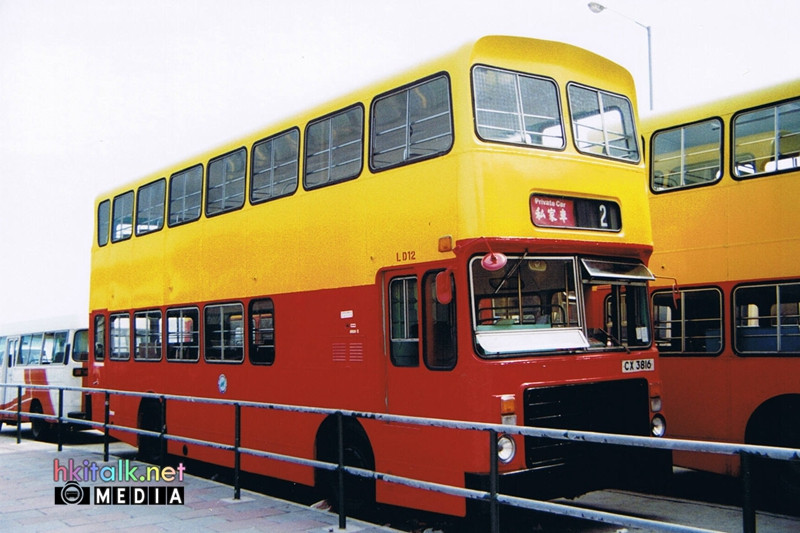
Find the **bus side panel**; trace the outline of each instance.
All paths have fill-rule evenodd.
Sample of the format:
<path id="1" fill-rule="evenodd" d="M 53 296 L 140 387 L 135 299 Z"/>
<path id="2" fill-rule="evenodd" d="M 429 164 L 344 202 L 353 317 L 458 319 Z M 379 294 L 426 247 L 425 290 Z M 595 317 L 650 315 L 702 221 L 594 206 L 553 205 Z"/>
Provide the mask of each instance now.
<path id="1" fill-rule="evenodd" d="M 486 458 L 489 447 L 487 434 L 482 432 L 470 432 L 401 424 L 390 424 L 381 430 L 381 435 L 375 439 L 376 470 L 408 478 L 460 487 L 465 485 L 464 469 L 470 458 L 478 456 Z M 388 482 L 379 482 L 376 487 L 378 501 L 425 510 L 463 516 L 466 510 L 466 501 L 462 498 Z"/>
<path id="2" fill-rule="evenodd" d="M 730 397 L 731 354 L 721 354 L 715 365 L 709 364 L 709 357 L 684 357 L 662 356 L 660 360 L 664 402 L 672 412 L 681 413 L 693 412 L 693 416 L 671 417 L 669 431 L 671 437 L 696 439 L 698 435 L 709 434 L 717 436 L 716 440 L 728 442 L 735 440 L 735 434 L 732 427 L 732 416 L 729 403 L 726 399 Z M 733 461 L 730 457 L 718 454 L 701 454 L 686 452 L 675 452 L 673 458 L 676 465 L 691 468 L 700 468 L 719 473 L 732 474 Z M 714 405 L 714 409 L 702 409 L 697 406 Z"/>

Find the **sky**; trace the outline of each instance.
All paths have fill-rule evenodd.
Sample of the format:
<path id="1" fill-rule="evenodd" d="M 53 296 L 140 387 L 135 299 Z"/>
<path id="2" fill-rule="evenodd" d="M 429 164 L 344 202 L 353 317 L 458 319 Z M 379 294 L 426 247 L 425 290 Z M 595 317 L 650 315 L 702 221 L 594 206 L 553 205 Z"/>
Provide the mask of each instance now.
<path id="1" fill-rule="evenodd" d="M 800 77 L 796 21 L 800 19 L 799 0 L 603 0 L 607 10 L 595 15 L 583 0 L 75 0 L 0 0 L 0 324 L 67 315 L 88 316 L 89 273 L 95 198 L 110 189 L 207 150 L 354 89 L 450 51 L 471 40 L 490 34 L 516 35 L 560 41 L 583 47 L 618 62 L 634 74 L 642 117 L 649 114 L 647 25 L 652 33 L 653 109 L 656 113 Z"/>

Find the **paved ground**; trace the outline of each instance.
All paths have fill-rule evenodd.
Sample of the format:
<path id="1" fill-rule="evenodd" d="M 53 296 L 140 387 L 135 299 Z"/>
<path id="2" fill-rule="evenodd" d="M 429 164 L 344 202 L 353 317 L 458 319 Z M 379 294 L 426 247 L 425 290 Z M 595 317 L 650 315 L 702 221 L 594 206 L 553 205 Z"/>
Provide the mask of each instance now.
<path id="1" fill-rule="evenodd" d="M 30 431 L 25 429 L 22 444 L 16 444 L 16 428 L 4 426 L 0 432 L 0 532 L 79 531 L 113 531 L 268 532 L 333 533 L 338 532 L 338 515 L 329 512 L 244 490 L 240 500 L 233 500 L 232 486 L 199 477 L 202 466 L 188 464 L 183 482 L 161 483 L 135 483 L 139 486 L 183 486 L 185 501 L 183 505 L 55 505 L 55 489 L 64 485 L 64 480 L 54 481 L 54 460 L 65 466 L 71 458 L 74 465 L 119 466 L 118 460 L 131 458 L 130 467 L 147 468 L 144 464 L 133 461 L 133 448 L 122 443 L 111 443 L 111 461 L 103 464 L 101 439 L 95 438 L 78 438 L 58 452 L 55 444 L 30 441 Z M 659 494 L 640 494 L 617 490 L 595 491 L 574 500 L 559 500 L 565 504 L 728 532 L 742 531 L 739 481 L 732 478 L 677 468 L 670 487 Z M 503 509 L 501 527 L 504 533 L 646 533 L 650 531 L 549 515 Z M 398 513 L 381 512 L 382 523 L 391 523 L 395 530 L 348 518 L 346 531 L 371 533 L 397 531 L 436 533 L 462 533 L 468 524 L 465 520 L 406 511 Z M 759 511 L 756 524 L 760 533 L 792 533 L 800 531 L 800 517 Z M 314 495 L 296 499 L 312 503 Z M 105 484 L 85 482 L 86 487 Z"/>
<path id="2" fill-rule="evenodd" d="M 183 505 L 55 505 L 54 500 L 55 489 L 64 485 L 63 478 L 54 482 L 54 459 L 62 465 L 72 458 L 74 466 L 96 463 L 101 476 L 103 466 L 118 466 L 118 458 L 111 456 L 109 463 L 102 463 L 102 448 L 66 445 L 60 454 L 55 444 L 25 440 L 20 444 L 16 444 L 15 429 L 5 426 L 0 434 L 0 532 L 77 531 L 85 532 L 120 531 L 130 532 L 181 531 L 196 533 L 205 531 L 218 532 L 296 532 L 323 533 L 340 531 L 336 514 L 242 490 L 241 500 L 234 500 L 231 486 L 192 476 L 188 468 L 182 483 L 176 480 L 171 483 L 137 483 L 138 486 L 183 486 L 185 501 Z M 346 531 L 370 533 L 394 531 L 348 518 Z M 131 460 L 130 467 L 140 467 L 137 473 L 144 470 L 145 465 Z M 105 485 L 101 483 L 85 483 L 80 486 Z M 125 482 L 112 485 L 134 485 Z"/>

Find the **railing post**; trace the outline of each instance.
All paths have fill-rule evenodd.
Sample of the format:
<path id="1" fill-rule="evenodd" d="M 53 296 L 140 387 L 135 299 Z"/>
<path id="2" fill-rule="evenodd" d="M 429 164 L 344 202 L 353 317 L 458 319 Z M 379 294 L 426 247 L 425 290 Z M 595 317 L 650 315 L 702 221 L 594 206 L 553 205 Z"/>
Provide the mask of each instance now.
<path id="1" fill-rule="evenodd" d="M 750 454 L 743 452 L 741 455 L 741 471 L 742 495 L 743 529 L 743 533 L 756 533 L 756 515 L 753 501 L 752 480 L 752 464 L 753 458 Z"/>
<path id="2" fill-rule="evenodd" d="M 21 415 L 22 393 L 22 386 L 18 384 L 17 389 L 17 444 L 21 444 Z"/>
<path id="3" fill-rule="evenodd" d="M 160 453 L 159 466 L 162 468 L 166 465 L 166 455 L 167 449 L 165 436 L 166 432 L 166 399 L 163 395 L 160 396 L 161 410 L 161 423 L 162 421 L 161 429 L 159 437 L 160 445 Z"/>
<path id="4" fill-rule="evenodd" d="M 241 406 L 238 402 L 234 404 L 235 412 L 235 424 L 234 447 L 234 500 L 240 500 L 240 457 L 241 455 L 239 449 L 240 445 L 241 425 Z"/>
<path id="5" fill-rule="evenodd" d="M 499 481 L 498 476 L 497 434 L 494 429 L 489 429 L 490 443 L 489 449 L 490 457 L 490 469 L 489 482 L 490 502 L 489 500 L 490 511 L 489 515 L 490 519 L 490 531 L 493 533 L 499 533 L 500 529 L 499 524 L 499 506 L 497 498 Z"/>
<path id="6" fill-rule="evenodd" d="M 104 393 L 104 458 L 104 462 L 109 462 L 109 450 L 110 438 L 109 431 L 110 409 L 110 393 L 106 390 Z"/>
<path id="7" fill-rule="evenodd" d="M 337 470 L 338 478 L 337 482 L 338 486 L 338 500 L 339 522 L 339 529 L 346 529 L 345 499 L 344 466 L 344 445 L 343 422 L 343 415 L 339 410 L 336 414 L 337 424 L 337 437 L 338 466 Z"/>
<path id="8" fill-rule="evenodd" d="M 64 392 L 63 388 L 59 387 L 58 392 L 58 409 L 57 432 L 57 440 L 58 450 L 60 453 L 63 449 L 63 436 L 62 431 L 63 427 L 62 423 L 63 411 L 63 402 Z"/>

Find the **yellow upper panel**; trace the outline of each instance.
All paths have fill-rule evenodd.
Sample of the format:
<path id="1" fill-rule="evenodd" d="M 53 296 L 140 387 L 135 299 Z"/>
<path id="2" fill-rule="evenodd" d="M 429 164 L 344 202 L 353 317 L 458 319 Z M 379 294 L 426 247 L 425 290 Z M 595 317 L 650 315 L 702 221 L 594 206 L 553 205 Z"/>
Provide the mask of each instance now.
<path id="1" fill-rule="evenodd" d="M 670 189 L 652 192 L 650 200 L 654 246 L 651 267 L 655 274 L 677 279 L 679 284 L 713 283 L 797 276 L 797 259 L 800 253 L 797 229 L 800 225 L 800 212 L 794 204 L 800 191 L 800 169 L 785 165 L 773 171 L 765 170 L 775 166 L 775 142 L 753 142 L 746 136 L 734 136 L 733 123 L 737 116 L 745 123 L 748 116 L 741 114 L 756 111 L 771 112 L 778 105 L 791 107 L 791 123 L 785 113 L 783 126 L 778 126 L 777 136 L 781 138 L 780 157 L 793 157 L 786 149 L 792 139 L 800 138 L 796 129 L 800 123 L 800 79 L 686 109 L 653 117 L 642 122 L 648 153 L 653 154 L 653 136 L 671 132 L 682 126 L 692 126 L 710 120 L 716 132 L 722 127 L 719 143 L 700 146 L 693 153 L 677 152 L 661 156 L 661 163 L 651 164 L 651 172 L 672 173 L 677 177 L 682 160 L 685 168 L 707 166 L 704 162 L 713 158 L 716 170 L 708 179 L 683 188 L 673 184 Z M 737 144 L 751 150 L 757 174 L 734 163 L 731 158 Z"/>
<path id="2" fill-rule="evenodd" d="M 374 281 L 376 270 L 387 266 L 449 258 L 453 252 L 438 252 L 438 237 L 451 234 L 453 242 L 483 236 L 573 240 L 577 249 L 591 247 L 591 243 L 650 246 L 651 239 L 643 161 L 627 161 L 583 153 L 576 148 L 567 93 L 569 84 L 598 89 L 629 98 L 636 118 L 633 78 L 624 69 L 590 52 L 569 45 L 515 37 L 486 37 L 449 55 L 296 116 L 102 195 L 95 207 L 163 177 L 169 182 L 171 175 L 200 163 L 207 172 L 209 160 L 242 147 L 248 148 L 247 181 L 249 186 L 251 150 L 256 141 L 297 127 L 301 147 L 307 146 L 307 125 L 353 105 L 364 109 L 364 130 L 361 173 L 354 179 L 310 190 L 303 188 L 304 155 L 299 158 L 299 184 L 295 194 L 254 205 L 246 199 L 241 209 L 187 223 L 100 247 L 93 237 L 91 308 L 121 309 L 366 284 Z M 477 64 L 541 77 L 555 82 L 564 129 L 564 148 L 549 149 L 482 141 L 476 133 L 471 70 Z M 445 154 L 385 170 L 370 169 L 371 110 L 376 97 L 443 73 L 447 76 L 452 104 L 452 146 Z M 622 230 L 613 231 L 535 227 L 531 221 L 530 198 L 533 193 L 617 202 L 622 212 Z"/>

